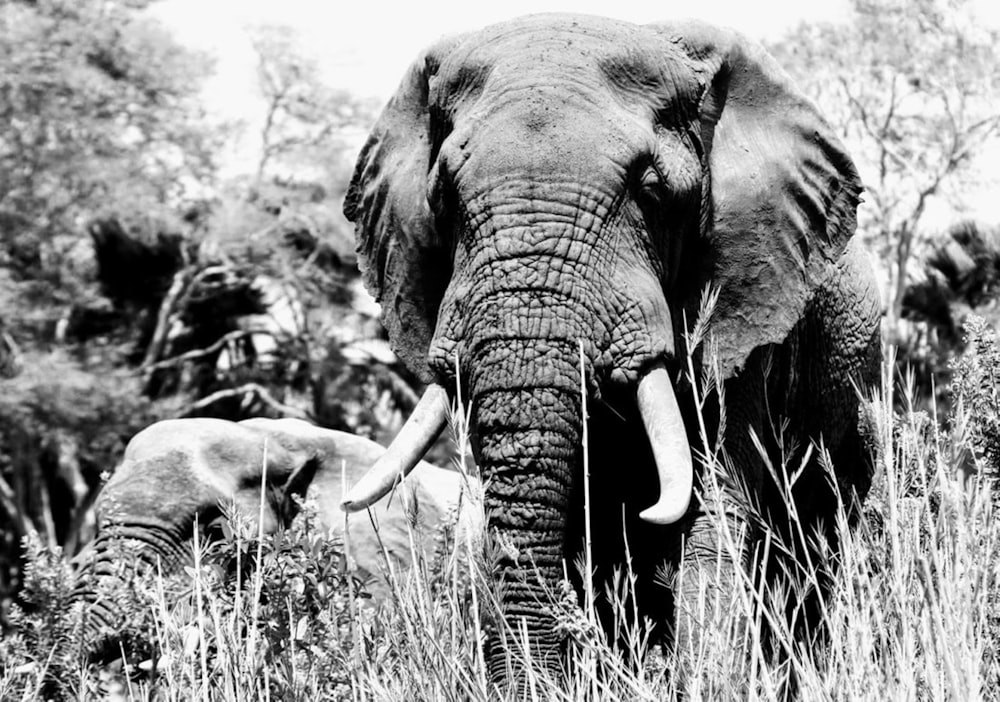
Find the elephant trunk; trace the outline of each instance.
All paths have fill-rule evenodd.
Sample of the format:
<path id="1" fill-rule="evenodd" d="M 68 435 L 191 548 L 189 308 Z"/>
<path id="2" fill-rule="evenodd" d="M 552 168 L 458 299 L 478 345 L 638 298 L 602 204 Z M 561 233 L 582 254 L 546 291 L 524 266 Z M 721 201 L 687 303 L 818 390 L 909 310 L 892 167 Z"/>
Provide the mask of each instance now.
<path id="1" fill-rule="evenodd" d="M 169 573 L 193 561 L 190 549 L 184 547 L 184 538 L 179 529 L 136 517 L 102 524 L 88 557 L 77 574 L 73 595 L 73 601 L 84 603 L 82 630 L 83 647 L 89 657 L 102 658 L 106 648 L 113 643 L 115 634 L 127 624 L 127 611 L 122 609 L 122 604 L 135 599 L 127 592 L 133 579 L 144 573 Z"/>
<path id="2" fill-rule="evenodd" d="M 478 352 L 470 359 L 469 388 L 473 404 L 473 441 L 478 462 L 486 482 L 485 507 L 495 552 L 505 633 L 499 638 L 512 636 L 520 643 L 526 636 L 533 659 L 545 666 L 557 670 L 563 641 L 552 615 L 538 604 L 557 598 L 564 569 L 571 491 L 582 450 L 582 426 L 577 340 L 500 339 L 478 344 Z M 506 663 L 504 652 L 493 645 L 489 662 L 493 679 L 502 679 Z"/>

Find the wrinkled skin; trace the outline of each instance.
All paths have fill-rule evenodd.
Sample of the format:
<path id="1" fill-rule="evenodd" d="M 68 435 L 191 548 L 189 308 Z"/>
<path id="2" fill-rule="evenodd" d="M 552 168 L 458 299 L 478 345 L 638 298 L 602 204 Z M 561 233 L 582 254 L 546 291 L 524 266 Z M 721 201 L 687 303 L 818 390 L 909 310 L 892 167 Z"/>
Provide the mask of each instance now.
<path id="1" fill-rule="evenodd" d="M 870 267 L 852 240 L 861 187 L 855 168 L 831 129 L 760 47 L 733 33 L 696 23 L 639 26 L 592 17 L 539 14 L 438 42 L 414 63 L 376 124 L 359 158 L 344 210 L 355 225 L 365 283 L 379 302 L 395 350 L 413 371 L 454 391 L 456 366 L 471 409 L 472 444 L 485 481 L 488 528 L 501 549 L 496 569 L 505 624 L 517 632 L 524 624 L 537 658 L 558 669 L 564 640 L 540 604 L 580 553 L 583 529 L 579 343 L 583 341 L 589 412 L 593 545 L 598 592 L 624 558 L 627 533 L 642 613 L 674 627 L 678 645 L 694 648 L 703 625 L 690 616 L 700 577 L 721 584 L 708 598 L 727 598 L 726 573 L 748 565 L 759 530 L 750 518 L 752 503 L 781 523 L 775 491 L 749 438 L 752 429 L 781 467 L 772 426 L 786 418 L 785 445 L 798 444 L 787 465 L 797 467 L 809 442 L 822 440 L 832 456 L 840 490 L 849 504 L 866 494 L 872 470 L 855 390 L 875 384 L 880 354 L 879 305 Z M 709 491 L 702 464 L 694 462 L 695 496 L 682 520 L 652 525 L 636 516 L 657 497 L 657 481 L 651 449 L 636 407 L 636 390 L 648 369 L 665 362 L 691 447 L 700 445 L 690 386 L 678 380 L 685 356 L 683 320 L 693 324 L 702 292 L 709 284 L 720 293 L 709 328 L 726 391 L 725 448 L 742 491 Z M 814 458 L 796 484 L 795 499 L 810 528 L 830 526 L 836 501 Z M 707 515 L 720 509 L 748 536 L 734 559 L 722 548 Z M 684 562 L 683 574 L 669 590 L 654 583 L 657 568 Z M 503 652 L 496 646 L 489 660 L 495 680 L 505 677 Z M 710 434 L 718 427 L 718 416 L 707 416 Z"/>
<path id="2" fill-rule="evenodd" d="M 350 485 L 386 450 L 379 444 L 348 433 L 320 428 L 298 419 L 251 419 L 236 423 L 218 419 L 200 418 L 159 421 L 136 435 L 127 445 L 124 458 L 97 499 L 98 533 L 81 570 L 77 596 L 88 602 L 84 632 L 94 653 L 108 646 L 101 630 L 113 627 L 115 603 L 95 599 L 96 585 L 91 579 L 118 577 L 114 561 L 122 552 L 169 572 L 192 562 L 190 540 L 196 517 L 203 527 L 220 515 L 220 505 L 233 504 L 256 531 L 259 517 L 262 468 L 267 463 L 263 533 L 271 533 L 290 522 L 296 511 L 293 494 L 315 502 L 317 528 L 343 536 L 345 522 L 340 503 L 344 489 L 342 474 Z M 417 548 L 431 553 L 442 525 L 455 522 L 458 538 L 475 537 L 482 530 L 477 481 L 422 461 L 392 496 L 372 507 L 372 517 L 360 513 L 348 521 L 350 553 L 358 577 L 368 581 L 375 600 L 387 597 L 383 546 L 397 569 L 411 563 L 411 532 Z"/>

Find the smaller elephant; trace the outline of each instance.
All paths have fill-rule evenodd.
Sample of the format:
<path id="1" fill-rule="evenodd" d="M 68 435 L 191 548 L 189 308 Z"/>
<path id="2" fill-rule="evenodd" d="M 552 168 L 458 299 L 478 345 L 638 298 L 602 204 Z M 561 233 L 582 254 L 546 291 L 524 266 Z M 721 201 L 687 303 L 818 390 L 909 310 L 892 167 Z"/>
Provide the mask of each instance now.
<path id="1" fill-rule="evenodd" d="M 298 419 L 253 419 L 237 422 L 206 418 L 162 420 L 137 433 L 127 445 L 123 460 L 96 500 L 98 532 L 80 570 L 76 596 L 85 601 L 84 637 L 93 651 L 102 647 L 115 619 L 113 603 L 96 596 L 102 580 L 120 578 L 114 562 L 123 553 L 170 573 L 192 562 L 191 539 L 196 518 L 204 526 L 220 515 L 220 505 L 231 504 L 257 528 L 262 513 L 265 534 L 290 523 L 298 508 L 292 496 L 302 496 L 315 502 L 319 527 L 343 536 L 345 523 L 341 502 L 344 484 L 351 485 L 387 450 L 379 444 L 353 434 L 320 428 Z M 372 515 L 350 519 L 347 540 L 358 577 L 369 581 L 372 596 L 379 601 L 388 595 L 383 548 L 395 567 L 411 564 L 411 533 L 417 548 L 430 553 L 442 525 L 454 522 L 459 545 L 476 536 L 483 522 L 478 481 L 423 461 L 397 488 L 391 497 L 372 506 Z M 265 485 L 264 504 L 261 508 L 261 480 Z"/>

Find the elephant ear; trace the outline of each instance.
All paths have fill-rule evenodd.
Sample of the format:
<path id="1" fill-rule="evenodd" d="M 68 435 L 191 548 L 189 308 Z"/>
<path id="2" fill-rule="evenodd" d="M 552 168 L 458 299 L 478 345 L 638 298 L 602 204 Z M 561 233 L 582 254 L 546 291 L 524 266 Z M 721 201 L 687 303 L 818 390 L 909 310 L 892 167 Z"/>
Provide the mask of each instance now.
<path id="1" fill-rule="evenodd" d="M 803 314 L 814 290 L 832 271 L 856 228 L 856 211 L 862 188 L 856 169 L 830 126 L 762 47 L 731 31 L 693 22 L 654 26 L 690 57 L 705 83 L 700 111 L 701 137 L 709 165 L 711 196 L 710 226 L 704 234 L 713 269 L 707 275 L 720 294 L 709 328 L 718 343 L 718 358 L 724 378 L 736 373 L 756 346 L 782 342 Z"/>
<path id="2" fill-rule="evenodd" d="M 382 306 L 382 319 L 394 350 L 406 366 L 425 381 L 430 380 L 426 356 L 436 321 L 438 308 L 451 273 L 451 245 L 436 231 L 433 211 L 428 202 L 429 174 L 443 135 L 433 127 L 429 102 L 430 84 L 441 63 L 461 37 L 444 40 L 423 53 L 410 68 L 396 92 L 384 109 L 361 151 L 344 203 L 344 213 L 356 226 L 356 240 L 359 262 L 366 288 Z"/>

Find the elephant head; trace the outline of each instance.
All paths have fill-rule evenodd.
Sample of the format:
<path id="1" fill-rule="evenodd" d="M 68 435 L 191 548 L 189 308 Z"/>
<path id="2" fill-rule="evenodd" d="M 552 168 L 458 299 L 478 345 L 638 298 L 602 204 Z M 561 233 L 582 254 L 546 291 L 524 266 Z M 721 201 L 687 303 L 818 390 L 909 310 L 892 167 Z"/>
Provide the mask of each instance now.
<path id="1" fill-rule="evenodd" d="M 231 504 L 256 527 L 263 515 L 263 532 L 269 533 L 293 519 L 296 505 L 291 496 L 298 495 L 315 502 L 317 525 L 329 533 L 342 535 L 346 524 L 340 502 L 344 491 L 343 474 L 352 483 L 386 451 L 377 443 L 349 433 L 320 428 L 298 419 L 251 419 L 236 423 L 219 419 L 197 418 L 160 421 L 139 432 L 127 445 L 123 460 L 97 498 L 98 533 L 80 571 L 76 597 L 86 602 L 84 631 L 89 651 L 100 652 L 114 627 L 116 603 L 99 598 L 101 582 L 122 577 L 115 562 L 123 553 L 168 573 L 192 562 L 190 540 L 196 519 L 204 526 L 220 514 L 220 505 Z M 411 563 L 411 534 L 418 549 L 432 549 L 441 526 L 454 519 L 460 538 L 473 537 L 481 527 L 476 480 L 422 461 L 393 497 L 372 507 L 372 518 L 362 515 L 349 521 L 350 558 L 357 566 L 357 576 L 369 580 L 372 595 L 377 601 L 388 595 L 383 549 L 398 567 Z M 262 477 L 265 488 L 261 507 Z"/>
<path id="2" fill-rule="evenodd" d="M 854 167 L 831 129 L 762 48 L 734 33 L 697 23 L 639 25 L 585 16 L 536 15 L 440 41 L 426 50 L 410 68 L 364 144 L 346 199 L 345 213 L 356 225 L 359 258 L 367 288 L 377 298 L 394 349 L 412 371 L 431 384 L 411 422 L 344 503 L 353 510 L 377 500 L 417 459 L 441 426 L 457 371 L 471 407 L 471 443 L 484 478 L 488 527 L 500 545 L 503 616 L 513 631 L 525 630 L 542 660 L 560 647 L 556 626 L 538 604 L 545 586 L 554 588 L 574 554 L 582 458 L 581 355 L 594 425 L 598 414 L 645 429 L 640 444 L 605 451 L 605 465 L 592 464 L 591 474 L 622 493 L 626 517 L 659 526 L 683 523 L 692 500 L 693 468 L 684 398 L 672 378 L 685 351 L 683 320 L 693 321 L 706 285 L 719 292 L 710 325 L 722 378 L 736 378 L 756 349 L 782 343 L 803 317 L 815 292 L 834 276 L 854 228 L 861 187 Z M 606 519 L 621 532 L 621 510 Z"/>

